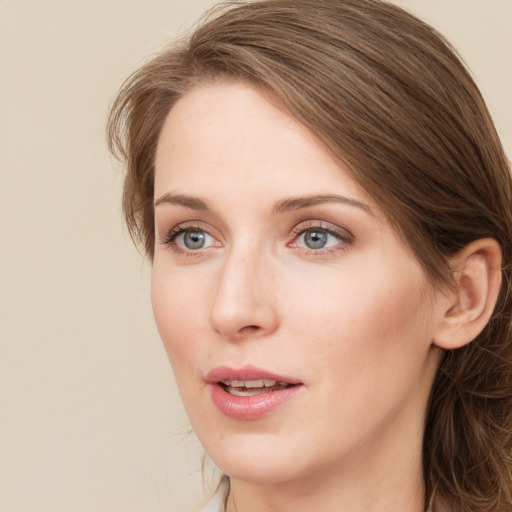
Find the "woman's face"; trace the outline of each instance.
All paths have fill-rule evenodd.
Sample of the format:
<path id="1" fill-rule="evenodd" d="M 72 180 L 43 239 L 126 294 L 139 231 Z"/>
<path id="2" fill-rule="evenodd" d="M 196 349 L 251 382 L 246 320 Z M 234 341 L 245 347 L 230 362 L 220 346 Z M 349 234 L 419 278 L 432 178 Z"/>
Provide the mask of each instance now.
<path id="1" fill-rule="evenodd" d="M 426 403 L 439 356 L 432 344 L 438 311 L 436 293 L 431 290 L 421 267 L 396 235 L 377 206 L 309 131 L 267 101 L 254 87 L 232 83 L 199 86 L 180 100 L 170 112 L 160 137 L 156 158 L 155 195 L 156 241 L 152 278 L 152 301 L 157 325 L 171 362 L 191 424 L 209 455 L 220 469 L 235 478 L 257 482 L 280 482 L 352 470 L 355 465 L 365 471 L 419 456 Z"/>

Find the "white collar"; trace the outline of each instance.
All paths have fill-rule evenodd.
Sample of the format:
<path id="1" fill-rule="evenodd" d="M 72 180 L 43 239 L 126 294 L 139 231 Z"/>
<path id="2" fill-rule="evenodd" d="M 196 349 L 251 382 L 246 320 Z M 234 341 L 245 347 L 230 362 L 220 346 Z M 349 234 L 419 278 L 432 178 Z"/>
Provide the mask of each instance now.
<path id="1" fill-rule="evenodd" d="M 203 512 L 225 512 L 225 503 L 227 495 L 229 491 L 229 486 L 227 482 L 223 482 L 219 487 L 215 494 L 202 511 Z"/>

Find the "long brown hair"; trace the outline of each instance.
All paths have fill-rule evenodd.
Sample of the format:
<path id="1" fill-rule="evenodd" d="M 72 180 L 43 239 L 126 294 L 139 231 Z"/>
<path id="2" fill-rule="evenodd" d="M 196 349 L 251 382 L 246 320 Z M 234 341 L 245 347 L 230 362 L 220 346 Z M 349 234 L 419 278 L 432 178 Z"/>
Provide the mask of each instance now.
<path id="1" fill-rule="evenodd" d="M 359 184 L 376 200 L 405 243 L 409 246 L 436 287 L 450 286 L 454 281 L 446 259 L 474 240 L 492 236 L 502 248 L 504 279 L 495 313 L 483 332 L 464 348 L 445 352 L 435 379 L 426 418 L 423 453 L 427 498 L 435 510 L 443 506 L 458 512 L 512 511 L 512 409 L 511 286 L 508 276 L 512 255 L 512 185 L 509 165 L 480 92 L 451 46 L 432 28 L 396 6 L 376 0 L 263 0 L 234 6 L 203 22 L 188 39 L 178 42 L 142 67 L 127 80 L 113 105 L 108 126 L 110 149 L 127 162 L 123 207 L 130 233 L 152 258 L 154 245 L 153 188 L 155 151 L 162 125 L 173 104 L 197 83 L 226 78 L 248 82 L 262 89 L 276 104 L 316 134 Z"/>

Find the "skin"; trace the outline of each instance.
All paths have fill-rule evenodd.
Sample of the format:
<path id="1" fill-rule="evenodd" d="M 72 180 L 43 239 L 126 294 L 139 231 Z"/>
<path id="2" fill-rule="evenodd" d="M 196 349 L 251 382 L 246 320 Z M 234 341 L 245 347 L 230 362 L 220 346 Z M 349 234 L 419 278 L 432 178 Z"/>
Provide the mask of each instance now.
<path id="1" fill-rule="evenodd" d="M 155 188 L 156 243 L 152 277 L 152 301 L 157 325 L 172 365 L 190 421 L 206 451 L 218 467 L 232 478 L 228 512 L 278 512 L 317 510 L 320 502 L 322 511 L 424 511 L 424 491 L 421 460 L 424 415 L 440 352 L 433 342 L 449 308 L 448 297 L 433 290 L 419 263 L 401 242 L 376 204 L 351 178 L 314 135 L 276 107 L 254 87 L 230 82 L 198 86 L 179 100 L 169 114 L 159 140 L 156 157 Z M 238 369 L 247 363 L 298 380 L 304 385 L 296 396 L 263 418 L 251 421 L 236 420 L 223 415 L 212 402 L 204 376 L 213 368 L 225 365 Z M 206 242 L 202 249 L 186 248 L 185 234 L 176 234 L 176 227 L 201 233 Z M 308 247 L 308 235 L 328 229 L 325 248 Z M 318 204 L 290 203 L 289 198 L 335 195 L 349 200 L 317 199 Z"/>

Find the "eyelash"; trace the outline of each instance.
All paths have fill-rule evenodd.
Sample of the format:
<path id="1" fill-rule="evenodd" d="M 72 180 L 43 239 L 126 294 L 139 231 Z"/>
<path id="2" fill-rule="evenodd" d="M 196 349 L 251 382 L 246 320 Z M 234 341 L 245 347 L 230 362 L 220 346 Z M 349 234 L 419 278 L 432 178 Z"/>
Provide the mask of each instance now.
<path id="1" fill-rule="evenodd" d="M 347 250 L 354 242 L 354 237 L 350 232 L 345 229 L 326 226 L 324 222 L 320 221 L 308 221 L 300 224 L 292 230 L 293 240 L 288 245 L 313 255 L 318 256 L 326 255 L 335 252 Z M 316 232 L 325 233 L 332 236 L 338 240 L 338 243 L 333 246 L 326 247 L 317 249 L 313 249 L 305 247 L 298 247 L 294 245 L 300 237 L 308 232 Z"/>
<path id="2" fill-rule="evenodd" d="M 352 234 L 346 230 L 339 228 L 335 229 L 327 226 L 321 221 L 307 221 L 299 224 L 292 230 L 293 240 L 287 243 L 287 247 L 294 247 L 298 250 L 317 256 L 320 256 L 346 249 L 355 242 Z M 187 256 L 197 256 L 201 254 L 203 250 L 209 249 L 210 247 L 203 249 L 188 249 L 178 245 L 176 241 L 180 235 L 191 232 L 204 233 L 215 239 L 201 224 L 182 224 L 172 228 L 160 243 L 169 247 L 175 252 Z M 304 247 L 299 247 L 295 245 L 300 236 L 315 231 L 325 233 L 335 238 L 340 242 L 335 245 L 323 248 L 315 249 Z"/>
<path id="3" fill-rule="evenodd" d="M 200 254 L 201 250 L 193 250 L 181 247 L 176 243 L 176 239 L 181 235 L 190 232 L 205 233 L 210 236 L 211 236 L 205 228 L 198 224 L 182 224 L 172 228 L 161 242 L 164 245 L 168 246 L 175 252 L 179 254 L 183 254 L 186 256 L 196 256 Z"/>

